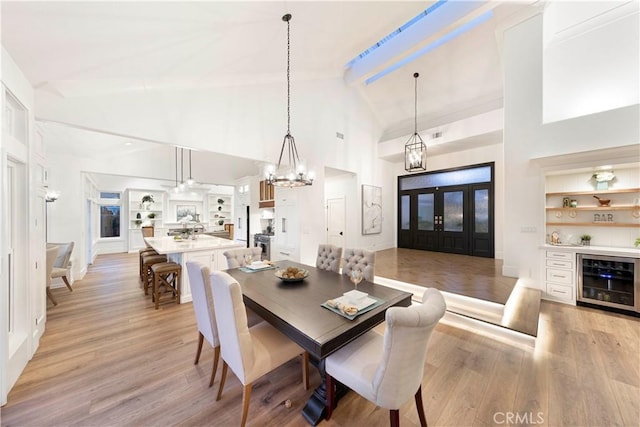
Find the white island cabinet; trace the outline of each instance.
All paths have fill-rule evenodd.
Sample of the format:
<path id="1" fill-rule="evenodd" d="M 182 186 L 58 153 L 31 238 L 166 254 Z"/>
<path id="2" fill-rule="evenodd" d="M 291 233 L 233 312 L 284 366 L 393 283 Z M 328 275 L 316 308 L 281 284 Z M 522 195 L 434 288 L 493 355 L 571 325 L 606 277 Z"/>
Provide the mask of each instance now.
<path id="1" fill-rule="evenodd" d="M 223 270 L 227 268 L 226 259 L 223 254 L 226 250 L 240 248 L 244 247 L 244 244 L 231 240 L 205 235 L 201 235 L 195 240 L 175 240 L 170 236 L 147 238 L 144 240 L 155 250 L 160 254 L 166 254 L 169 260 L 180 264 L 182 268 L 181 285 L 181 303 L 190 302 L 192 298 L 186 264 L 189 261 L 196 261 L 210 268 L 210 270 Z"/>

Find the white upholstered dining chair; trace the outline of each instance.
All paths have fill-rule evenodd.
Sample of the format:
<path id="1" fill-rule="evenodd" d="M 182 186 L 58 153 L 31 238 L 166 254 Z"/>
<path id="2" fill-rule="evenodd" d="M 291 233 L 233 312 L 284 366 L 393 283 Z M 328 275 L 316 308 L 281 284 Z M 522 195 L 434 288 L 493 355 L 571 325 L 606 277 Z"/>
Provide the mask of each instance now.
<path id="1" fill-rule="evenodd" d="M 208 267 L 202 265 L 196 262 L 189 261 L 186 264 L 192 295 L 192 303 L 199 333 L 197 350 L 194 364 L 198 364 L 204 340 L 205 338 L 212 347 L 214 351 L 213 362 L 213 367 L 209 384 L 210 388 L 213 384 L 219 360 L 220 350 L 215 313 L 211 288 L 209 281 L 210 272 Z"/>
<path id="2" fill-rule="evenodd" d="M 316 267 L 323 270 L 332 271 L 337 273 L 339 272 L 342 254 L 342 248 L 329 244 L 320 244 L 318 248 L 318 252 L 316 262 Z"/>
<path id="3" fill-rule="evenodd" d="M 241 267 L 246 265 L 245 256 L 250 255 L 254 261 L 261 261 L 262 247 L 254 247 L 252 248 L 244 248 L 228 250 L 223 253 L 227 261 L 227 267 L 228 269 Z"/>
<path id="4" fill-rule="evenodd" d="M 368 281 L 373 282 L 375 274 L 374 264 L 375 266 L 375 252 L 361 249 L 354 249 L 346 248 L 344 251 L 344 260 L 342 268 L 342 273 L 345 275 L 350 276 L 353 270 L 359 270 L 363 272 L 364 279 Z"/>
<path id="5" fill-rule="evenodd" d="M 198 364 L 205 338 L 212 347 L 214 351 L 213 362 L 213 367 L 209 384 L 210 388 L 213 384 L 219 360 L 220 348 L 216 318 L 212 292 L 210 281 L 210 269 L 202 264 L 189 260 L 186 264 L 189 281 L 192 293 L 192 303 L 199 333 L 197 350 L 194 364 Z M 249 325 L 255 325 L 263 320 L 254 314 L 248 320 Z"/>
<path id="6" fill-rule="evenodd" d="M 218 325 L 226 325 L 218 330 L 223 362 L 221 379 L 216 400 L 221 398 L 228 367 L 233 371 L 243 385 L 243 398 L 241 426 L 245 425 L 247 417 L 253 382 L 273 370 L 299 355 L 303 355 L 302 369 L 304 387 L 308 390 L 308 353 L 268 323 L 263 322 L 249 328 L 240 284 L 227 273 L 222 271 L 213 271 L 210 276 Z"/>
<path id="7" fill-rule="evenodd" d="M 335 379 L 378 406 L 390 410 L 390 426 L 399 426 L 399 408 L 414 396 L 420 422 L 423 427 L 427 426 L 422 400 L 421 390 L 427 347 L 432 331 L 445 313 L 446 305 L 442 294 L 436 289 L 430 288 L 425 290 L 421 304 L 416 304 L 409 307 L 390 307 L 386 313 L 386 329 L 383 336 L 374 331 L 370 331 L 328 356 L 325 360 L 327 399 L 327 421 L 332 416 L 335 396 Z"/>

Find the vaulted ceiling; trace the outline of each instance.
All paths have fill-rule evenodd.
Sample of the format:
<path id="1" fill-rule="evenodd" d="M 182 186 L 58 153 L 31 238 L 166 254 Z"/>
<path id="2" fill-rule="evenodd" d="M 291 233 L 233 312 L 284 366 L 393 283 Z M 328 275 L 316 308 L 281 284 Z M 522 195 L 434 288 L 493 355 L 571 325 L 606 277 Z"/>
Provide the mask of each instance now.
<path id="1" fill-rule="evenodd" d="M 511 19 L 529 7 L 532 2 L 462 2 L 432 1 L 289 1 L 109 2 L 19 2 L 2 1 L 2 44 L 37 90 L 54 92 L 64 97 L 80 97 L 112 92 L 135 91 L 157 87 L 195 87 L 243 85 L 284 80 L 285 51 L 284 46 L 286 27 L 279 18 L 285 13 L 291 13 L 292 56 L 295 79 L 342 77 L 358 90 L 379 121 L 386 139 L 408 134 L 413 129 L 414 113 L 413 71 L 421 71 L 418 98 L 420 128 L 428 128 L 502 107 L 501 32 Z M 438 7 L 423 20 L 421 33 L 400 42 L 387 43 L 370 55 L 359 73 L 345 67 L 348 62 L 433 5 Z M 399 61 L 408 63 L 368 85 L 367 79 Z M 465 32 L 459 30 L 485 12 L 488 18 Z M 402 31 L 409 37 L 414 29 Z M 378 58 L 382 48 L 390 49 Z"/>

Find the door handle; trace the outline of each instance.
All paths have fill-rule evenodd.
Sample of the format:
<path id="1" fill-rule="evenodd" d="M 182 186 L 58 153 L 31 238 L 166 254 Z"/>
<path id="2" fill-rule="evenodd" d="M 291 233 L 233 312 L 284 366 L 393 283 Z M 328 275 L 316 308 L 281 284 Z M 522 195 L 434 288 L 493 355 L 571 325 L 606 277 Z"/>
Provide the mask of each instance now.
<path id="1" fill-rule="evenodd" d="M 342 231 L 338 233 L 340 234 L 338 235 L 341 235 L 342 237 L 343 233 Z"/>

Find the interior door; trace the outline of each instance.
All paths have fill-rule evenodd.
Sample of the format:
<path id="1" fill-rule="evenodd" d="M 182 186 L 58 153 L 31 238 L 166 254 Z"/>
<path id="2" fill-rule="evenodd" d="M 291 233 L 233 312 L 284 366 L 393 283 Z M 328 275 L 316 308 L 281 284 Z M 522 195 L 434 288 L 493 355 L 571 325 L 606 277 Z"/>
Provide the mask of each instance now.
<path id="1" fill-rule="evenodd" d="M 344 198 L 327 199 L 327 243 L 332 244 L 338 247 L 344 247 L 345 214 L 345 202 Z"/>
<path id="2" fill-rule="evenodd" d="M 4 341 L 1 346 L 3 354 L 0 359 L 5 366 L 0 366 L 5 371 L 6 375 L 3 379 L 0 400 L 6 403 L 6 395 L 17 379 L 29 360 L 29 338 L 30 328 L 29 317 L 31 313 L 29 302 L 28 282 L 27 232 L 27 177 L 25 164 L 9 159 L 3 159 L 4 191 L 0 191 L 0 198 L 2 202 L 4 222 L 1 232 L 2 236 L 1 257 L 3 264 L 0 269 L 0 288 L 3 294 L 1 299 L 6 301 L 1 314 L 4 318 L 2 324 L 5 330 L 0 335 Z M 40 292 L 44 295 L 44 286 Z"/>

